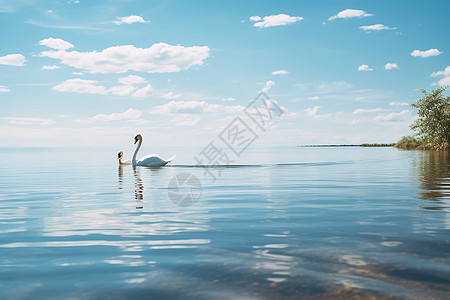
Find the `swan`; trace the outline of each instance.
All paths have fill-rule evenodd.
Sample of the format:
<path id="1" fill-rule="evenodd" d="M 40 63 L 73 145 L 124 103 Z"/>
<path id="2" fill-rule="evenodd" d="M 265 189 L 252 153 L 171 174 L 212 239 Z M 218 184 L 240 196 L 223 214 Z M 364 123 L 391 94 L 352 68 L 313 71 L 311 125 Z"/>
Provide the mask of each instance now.
<path id="1" fill-rule="evenodd" d="M 139 150 L 142 144 L 142 142 L 143 138 L 142 138 L 141 134 L 137 134 L 134 139 L 135 139 L 134 145 L 138 142 L 139 142 L 137 147 L 134 152 L 132 159 L 132 165 L 135 166 L 146 166 L 157 167 L 164 166 L 170 162 L 176 157 L 174 156 L 169 159 L 170 160 L 165 160 L 160 157 L 156 155 L 148 155 L 136 161 L 136 157 Z"/>
<path id="2" fill-rule="evenodd" d="M 118 154 L 119 165 L 129 165 L 131 164 L 131 160 L 128 160 L 122 161 L 123 155 L 123 151 L 120 151 Z"/>

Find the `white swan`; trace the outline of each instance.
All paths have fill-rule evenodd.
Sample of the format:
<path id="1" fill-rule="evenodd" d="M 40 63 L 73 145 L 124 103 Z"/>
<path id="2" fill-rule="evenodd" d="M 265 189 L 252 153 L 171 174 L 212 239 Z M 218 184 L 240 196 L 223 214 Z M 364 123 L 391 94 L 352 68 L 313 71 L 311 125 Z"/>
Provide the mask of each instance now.
<path id="1" fill-rule="evenodd" d="M 131 164 L 131 160 L 128 160 L 122 161 L 123 155 L 123 151 L 120 151 L 118 154 L 119 165 L 129 165 Z"/>
<path id="2" fill-rule="evenodd" d="M 170 160 L 165 160 L 160 157 L 156 155 L 148 155 L 136 161 L 136 157 L 139 150 L 142 144 L 142 137 L 139 133 L 135 136 L 135 140 L 134 144 L 135 144 L 139 141 L 138 145 L 133 155 L 132 160 L 132 165 L 135 166 L 146 166 L 157 167 L 164 166 L 170 162 L 176 157 L 174 156 L 169 159 Z"/>

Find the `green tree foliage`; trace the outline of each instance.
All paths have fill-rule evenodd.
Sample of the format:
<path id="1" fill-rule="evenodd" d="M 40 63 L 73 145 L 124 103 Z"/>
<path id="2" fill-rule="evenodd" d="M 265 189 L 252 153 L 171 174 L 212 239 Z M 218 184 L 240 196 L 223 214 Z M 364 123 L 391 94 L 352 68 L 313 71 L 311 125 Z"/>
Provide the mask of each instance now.
<path id="1" fill-rule="evenodd" d="M 443 96 L 442 93 L 449 87 L 443 87 L 433 90 L 429 93 L 423 89 L 421 90 L 424 96 L 411 106 L 417 109 L 418 118 L 416 120 L 410 127 L 417 132 L 419 139 L 423 141 L 425 148 L 429 148 L 442 149 L 449 148 L 450 144 L 450 96 Z"/>

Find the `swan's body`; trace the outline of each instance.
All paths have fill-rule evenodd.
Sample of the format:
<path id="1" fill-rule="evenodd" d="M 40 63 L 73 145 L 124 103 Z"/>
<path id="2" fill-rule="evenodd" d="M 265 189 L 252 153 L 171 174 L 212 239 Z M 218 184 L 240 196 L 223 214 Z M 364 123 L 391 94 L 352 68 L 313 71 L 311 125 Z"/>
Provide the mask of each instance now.
<path id="1" fill-rule="evenodd" d="M 144 166 L 157 167 L 164 166 L 170 162 L 176 157 L 174 156 L 168 160 L 165 160 L 160 157 L 156 155 L 149 155 L 145 156 L 138 160 L 136 158 L 138 152 L 142 144 L 142 137 L 139 133 L 135 138 L 135 145 L 138 141 L 139 142 L 137 147 L 133 155 L 132 161 L 132 165 L 135 166 Z"/>
<path id="2" fill-rule="evenodd" d="M 118 154 L 119 165 L 129 165 L 131 164 L 131 160 L 128 160 L 122 161 L 123 155 L 123 151 L 120 151 Z"/>

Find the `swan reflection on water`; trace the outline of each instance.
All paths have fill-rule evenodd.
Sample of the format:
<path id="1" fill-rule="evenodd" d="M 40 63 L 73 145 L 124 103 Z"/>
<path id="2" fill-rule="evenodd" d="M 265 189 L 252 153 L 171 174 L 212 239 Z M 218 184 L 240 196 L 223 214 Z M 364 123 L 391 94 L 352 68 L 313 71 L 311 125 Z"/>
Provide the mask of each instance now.
<path id="1" fill-rule="evenodd" d="M 134 186 L 134 192 L 136 203 L 136 209 L 143 209 L 144 191 L 144 185 L 142 177 L 140 172 L 150 172 L 150 178 L 146 178 L 151 180 L 155 178 L 159 172 L 159 168 L 154 168 L 138 166 L 130 166 L 133 170 Z M 124 168 L 126 168 L 129 166 L 119 165 L 118 168 L 118 189 L 124 189 Z"/>
<path id="2" fill-rule="evenodd" d="M 142 178 L 141 178 L 136 166 L 133 166 L 134 177 L 135 181 L 135 193 L 136 205 L 136 209 L 141 209 L 143 208 L 142 204 L 143 200 L 143 196 L 144 186 L 142 182 Z"/>

